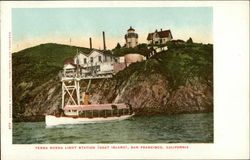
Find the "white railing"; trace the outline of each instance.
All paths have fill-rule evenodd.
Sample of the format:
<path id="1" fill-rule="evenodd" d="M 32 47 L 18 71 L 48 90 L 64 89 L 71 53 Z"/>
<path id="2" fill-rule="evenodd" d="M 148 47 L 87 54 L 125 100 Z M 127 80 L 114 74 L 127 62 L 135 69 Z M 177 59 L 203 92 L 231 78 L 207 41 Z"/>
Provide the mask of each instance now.
<path id="1" fill-rule="evenodd" d="M 114 71 L 112 70 L 110 71 L 106 71 L 104 72 L 100 71 L 92 74 L 91 72 L 87 72 L 80 74 L 76 75 L 78 74 L 75 72 L 65 73 L 64 71 L 60 71 L 59 74 L 60 79 L 63 80 L 68 80 L 76 78 L 81 79 L 97 79 L 108 78 L 112 78 L 114 73 Z"/>

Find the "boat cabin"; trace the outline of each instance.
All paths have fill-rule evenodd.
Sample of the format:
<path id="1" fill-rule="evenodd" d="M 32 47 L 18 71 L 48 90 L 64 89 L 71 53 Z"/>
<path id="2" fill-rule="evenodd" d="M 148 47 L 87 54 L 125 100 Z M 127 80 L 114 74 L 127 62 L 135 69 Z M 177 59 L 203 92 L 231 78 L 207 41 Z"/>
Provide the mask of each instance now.
<path id="1" fill-rule="evenodd" d="M 66 116 L 81 117 L 91 118 L 104 117 L 106 118 L 109 117 L 117 116 L 128 115 L 132 113 L 131 109 L 128 105 L 124 104 L 98 104 L 94 105 L 68 105 L 64 108 L 64 112 Z"/>

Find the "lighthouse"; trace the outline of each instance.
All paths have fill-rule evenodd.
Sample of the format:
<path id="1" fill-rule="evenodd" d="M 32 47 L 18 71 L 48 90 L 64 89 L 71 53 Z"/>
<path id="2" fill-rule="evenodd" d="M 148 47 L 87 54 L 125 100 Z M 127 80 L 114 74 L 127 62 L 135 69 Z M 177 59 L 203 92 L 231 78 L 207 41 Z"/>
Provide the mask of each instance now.
<path id="1" fill-rule="evenodd" d="M 125 35 L 126 45 L 127 48 L 133 48 L 137 46 L 138 44 L 138 35 L 139 34 L 135 33 L 135 29 L 131 28 L 133 27 L 131 25 L 130 27 L 127 31 L 127 34 Z"/>

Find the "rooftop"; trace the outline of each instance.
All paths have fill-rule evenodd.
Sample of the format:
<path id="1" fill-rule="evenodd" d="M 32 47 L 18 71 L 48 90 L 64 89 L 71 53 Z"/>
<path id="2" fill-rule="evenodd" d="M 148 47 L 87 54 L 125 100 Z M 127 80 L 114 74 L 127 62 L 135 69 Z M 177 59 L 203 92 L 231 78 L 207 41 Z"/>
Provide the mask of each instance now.
<path id="1" fill-rule="evenodd" d="M 153 38 L 153 36 L 156 32 L 158 34 L 159 38 L 171 37 L 171 40 L 173 38 L 170 30 L 165 30 L 161 31 L 163 30 L 159 31 L 155 30 L 157 31 L 148 34 L 147 40 L 152 40 Z"/>

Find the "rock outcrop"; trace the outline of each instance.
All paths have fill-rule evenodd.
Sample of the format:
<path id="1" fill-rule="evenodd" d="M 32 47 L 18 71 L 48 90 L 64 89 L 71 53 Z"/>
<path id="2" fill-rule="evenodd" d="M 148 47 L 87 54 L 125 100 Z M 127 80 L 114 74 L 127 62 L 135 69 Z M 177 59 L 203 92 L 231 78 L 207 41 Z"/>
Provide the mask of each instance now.
<path id="1" fill-rule="evenodd" d="M 166 78 L 162 75 L 157 73 L 148 75 L 144 73 L 138 73 L 138 72 L 131 75 L 127 80 L 120 83 L 117 79 L 99 81 L 92 85 L 91 90 L 92 94 L 90 97 L 90 101 L 93 103 L 120 103 L 124 102 L 128 103 L 132 105 L 137 115 L 145 115 L 168 114 L 191 113 L 204 112 L 208 112 L 213 111 L 213 87 L 206 84 L 197 83 L 193 84 L 188 83 L 183 86 L 181 86 L 177 89 L 173 89 Z"/>

